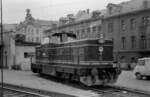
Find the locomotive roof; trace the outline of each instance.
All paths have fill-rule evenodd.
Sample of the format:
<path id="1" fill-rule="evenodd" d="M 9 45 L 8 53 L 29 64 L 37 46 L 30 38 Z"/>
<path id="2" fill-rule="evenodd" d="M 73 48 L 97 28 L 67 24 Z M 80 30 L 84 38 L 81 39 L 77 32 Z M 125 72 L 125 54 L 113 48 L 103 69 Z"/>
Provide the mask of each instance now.
<path id="1" fill-rule="evenodd" d="M 63 44 L 68 43 L 80 42 L 87 41 L 92 41 L 99 40 L 99 38 L 88 38 L 86 39 L 75 40 L 64 42 L 63 43 Z M 105 41 L 113 41 L 110 39 L 105 39 Z M 60 44 L 61 44 L 61 43 L 60 42 Z"/>
<path id="2" fill-rule="evenodd" d="M 76 40 L 67 42 L 57 43 L 50 43 L 42 45 L 42 47 L 47 47 L 51 46 L 52 47 L 65 46 L 70 46 L 77 45 L 90 44 L 99 44 L 112 45 L 113 42 L 111 41 L 113 40 L 107 39 L 106 38 L 104 43 L 99 43 L 98 39 L 99 41 L 98 37 L 97 39 L 88 39 Z"/>

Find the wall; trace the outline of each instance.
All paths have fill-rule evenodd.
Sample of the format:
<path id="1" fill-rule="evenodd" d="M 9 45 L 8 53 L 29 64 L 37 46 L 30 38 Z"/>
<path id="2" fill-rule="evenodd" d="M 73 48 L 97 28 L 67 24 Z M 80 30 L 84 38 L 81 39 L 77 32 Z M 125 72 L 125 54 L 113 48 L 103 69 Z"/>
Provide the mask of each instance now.
<path id="1" fill-rule="evenodd" d="M 24 53 L 27 52 L 35 52 L 35 47 L 33 46 L 26 46 L 20 45 L 16 45 L 15 53 L 16 55 L 15 59 L 16 63 L 16 65 L 20 65 L 23 70 L 30 70 L 30 67 L 31 61 L 29 57 L 27 58 L 24 57 Z"/>
<path id="2" fill-rule="evenodd" d="M 115 56 L 118 61 L 122 61 L 121 57 L 122 58 L 123 57 L 125 58 L 125 62 L 130 63 L 132 58 L 134 57 L 137 60 L 140 56 L 144 57 L 145 56 L 140 53 L 143 52 L 150 53 L 150 21 L 149 19 L 148 23 L 149 21 L 148 25 L 144 26 L 147 28 L 145 32 L 146 32 L 145 37 L 146 35 L 146 47 L 145 49 L 141 49 L 140 46 L 142 45 L 141 42 L 141 32 L 145 31 L 140 29 L 142 25 L 142 18 L 145 16 L 149 16 L 150 18 L 150 9 L 145 9 L 143 10 L 135 11 L 121 15 L 121 14 L 116 16 L 112 16 L 105 18 L 103 23 L 105 35 L 108 37 L 113 38 L 114 42 L 114 52 Z M 111 23 L 109 22 L 113 22 L 114 25 L 113 26 L 114 31 L 111 33 L 108 32 L 108 23 Z M 131 45 L 131 36 L 135 36 L 136 39 L 135 48 L 132 48 Z M 131 25 L 130 20 L 133 18 L 137 19 L 136 20 L 135 28 L 133 29 L 131 29 Z M 122 46 L 121 37 L 126 37 L 126 46 L 123 50 Z M 121 20 L 123 20 L 125 21 L 126 29 L 124 30 L 125 31 L 121 30 Z"/>

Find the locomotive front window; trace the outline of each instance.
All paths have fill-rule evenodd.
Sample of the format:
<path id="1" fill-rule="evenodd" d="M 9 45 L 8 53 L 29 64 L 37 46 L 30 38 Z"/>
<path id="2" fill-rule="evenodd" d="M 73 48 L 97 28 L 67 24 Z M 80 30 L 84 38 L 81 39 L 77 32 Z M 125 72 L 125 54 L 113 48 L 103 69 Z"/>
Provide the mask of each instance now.
<path id="1" fill-rule="evenodd" d="M 40 52 L 38 51 L 37 50 L 36 56 L 40 56 Z"/>
<path id="2" fill-rule="evenodd" d="M 46 56 L 46 53 L 44 52 L 43 51 L 42 56 Z"/>
<path id="3" fill-rule="evenodd" d="M 145 60 L 139 60 L 138 63 L 139 66 L 144 66 L 145 64 Z"/>

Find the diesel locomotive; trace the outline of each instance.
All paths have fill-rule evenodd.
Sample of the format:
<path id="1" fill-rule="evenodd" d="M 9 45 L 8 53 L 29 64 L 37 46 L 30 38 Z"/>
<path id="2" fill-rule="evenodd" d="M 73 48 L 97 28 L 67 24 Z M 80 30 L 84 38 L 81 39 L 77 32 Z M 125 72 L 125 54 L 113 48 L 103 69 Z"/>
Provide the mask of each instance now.
<path id="1" fill-rule="evenodd" d="M 113 60 L 113 44 L 112 40 L 104 39 L 103 40 L 99 39 L 86 39 L 82 40 L 77 40 L 69 42 L 54 43 L 50 43 L 44 44 L 38 47 L 36 47 L 36 60 L 35 62 L 31 64 L 31 70 L 35 73 L 50 75 L 56 77 L 58 77 L 64 79 L 77 81 L 87 86 L 100 85 L 104 85 L 108 84 L 115 83 L 118 78 L 120 71 L 119 64 Z"/>

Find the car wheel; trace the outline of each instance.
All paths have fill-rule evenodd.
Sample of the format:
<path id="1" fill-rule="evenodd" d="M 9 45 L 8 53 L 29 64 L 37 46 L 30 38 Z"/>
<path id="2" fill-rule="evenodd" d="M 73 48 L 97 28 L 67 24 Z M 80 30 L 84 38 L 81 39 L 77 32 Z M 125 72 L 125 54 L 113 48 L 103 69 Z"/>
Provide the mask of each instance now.
<path id="1" fill-rule="evenodd" d="M 142 75 L 140 73 L 137 73 L 135 74 L 136 78 L 137 79 L 139 80 L 142 79 Z"/>

